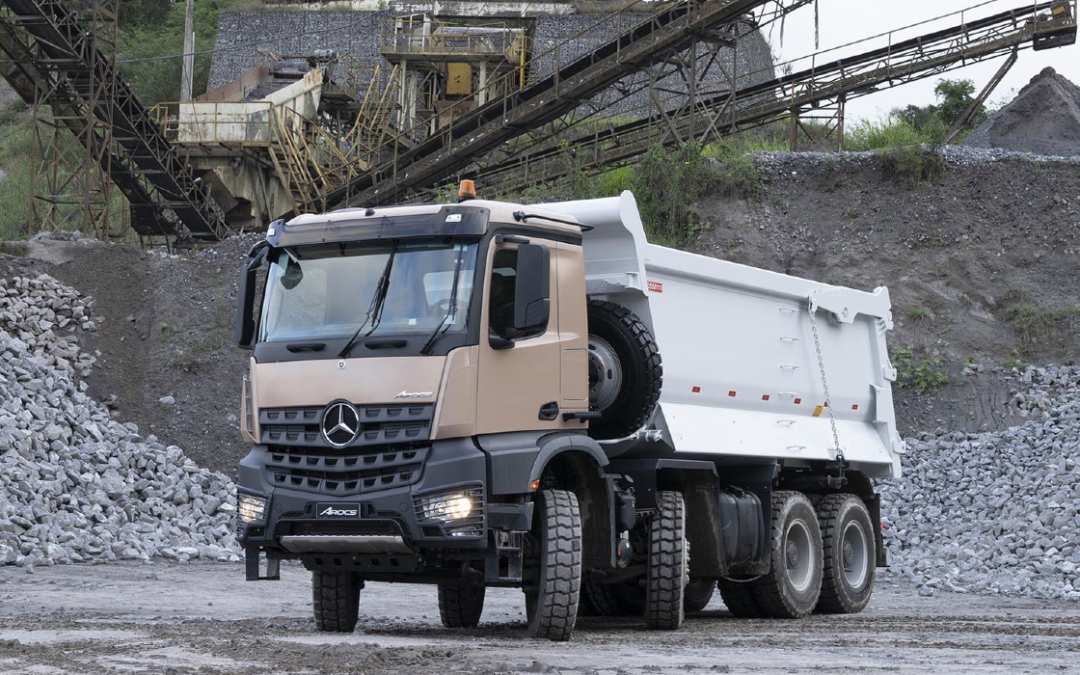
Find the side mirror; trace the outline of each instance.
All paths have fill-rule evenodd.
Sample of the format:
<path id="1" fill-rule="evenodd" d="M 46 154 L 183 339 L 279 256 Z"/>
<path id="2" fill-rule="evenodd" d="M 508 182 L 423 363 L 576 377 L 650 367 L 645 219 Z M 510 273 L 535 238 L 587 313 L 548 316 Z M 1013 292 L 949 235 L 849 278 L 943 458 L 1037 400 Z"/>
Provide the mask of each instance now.
<path id="1" fill-rule="evenodd" d="M 515 337 L 526 337 L 542 333 L 548 324 L 550 309 L 550 253 L 547 246 L 535 244 L 523 244 L 517 250 L 518 254 L 516 276 L 513 326 Z"/>
<path id="2" fill-rule="evenodd" d="M 257 272 L 267 257 L 269 246 L 264 246 L 252 251 L 250 261 L 241 270 L 237 296 L 237 308 L 235 330 L 235 341 L 241 348 L 250 349 L 253 345 L 255 329 L 255 322 L 253 314 Z"/>

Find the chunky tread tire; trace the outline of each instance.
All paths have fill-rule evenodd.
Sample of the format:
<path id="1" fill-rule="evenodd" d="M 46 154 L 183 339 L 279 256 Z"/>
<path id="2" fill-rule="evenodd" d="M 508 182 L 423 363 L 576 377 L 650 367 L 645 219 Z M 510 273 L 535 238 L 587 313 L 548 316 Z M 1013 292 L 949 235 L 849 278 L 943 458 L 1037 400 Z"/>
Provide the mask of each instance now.
<path id="1" fill-rule="evenodd" d="M 651 331 L 634 313 L 624 307 L 607 301 L 589 300 L 588 305 L 588 320 L 590 333 L 602 338 L 615 349 L 623 370 L 623 382 L 619 394 L 599 419 L 590 421 L 589 432 L 592 437 L 603 439 L 622 438 L 640 429 L 648 420 L 658 400 L 662 385 L 663 368 L 660 354 Z"/>
<path id="2" fill-rule="evenodd" d="M 314 571 L 312 576 L 314 613 L 317 629 L 324 632 L 336 632 L 347 633 L 353 631 L 358 621 L 359 597 L 362 584 L 354 573 L 346 572 Z"/>
<path id="3" fill-rule="evenodd" d="M 767 615 L 758 602 L 750 581 L 741 582 L 721 578 L 718 582 L 718 587 L 724 604 L 733 615 L 740 618 L 761 618 Z"/>
<path id="4" fill-rule="evenodd" d="M 838 613 L 851 614 L 861 612 L 869 602 L 873 589 L 875 575 L 876 553 L 872 519 L 863 501 L 854 494 L 832 494 L 824 497 L 816 506 L 823 540 L 823 576 L 821 594 L 816 611 L 826 613 Z M 867 566 L 865 582 L 860 587 L 853 587 L 845 577 L 843 538 L 846 526 L 854 520 L 862 527 L 866 544 L 864 553 Z"/>
<path id="5" fill-rule="evenodd" d="M 686 587 L 684 591 L 684 605 L 686 613 L 697 613 L 703 611 L 707 606 L 713 597 L 716 586 L 715 580 L 711 579 L 693 579 Z"/>
<path id="6" fill-rule="evenodd" d="M 758 603 L 767 616 L 775 618 L 803 618 L 814 610 L 821 592 L 822 571 L 823 563 L 821 535 L 816 513 L 810 500 L 802 493 L 791 491 L 778 491 L 773 493 L 772 501 L 771 546 L 771 567 L 768 573 L 750 583 Z M 800 591 L 792 583 L 788 569 L 789 524 L 793 524 L 800 521 L 808 534 L 810 546 L 810 576 L 806 588 Z"/>
<path id="7" fill-rule="evenodd" d="M 539 555 L 538 589 L 528 596 L 526 603 L 529 621 L 528 633 L 532 637 L 560 641 L 569 640 L 575 627 L 581 588 L 582 566 L 582 530 L 579 504 L 575 494 L 566 490 L 548 489 L 540 493 L 536 511 L 534 531 Z"/>
<path id="8" fill-rule="evenodd" d="M 444 626 L 448 628 L 469 628 L 476 627 L 480 620 L 484 604 L 486 589 L 483 585 L 469 583 L 458 581 L 439 583 L 438 588 L 438 602 L 441 620 Z"/>
<path id="9" fill-rule="evenodd" d="M 612 617 L 635 616 L 643 616 L 645 605 L 645 590 L 638 585 L 629 583 L 613 584 L 602 584 L 599 579 L 587 579 L 583 585 L 582 595 L 583 602 L 587 599 L 594 607 L 598 616 Z"/>
<path id="10" fill-rule="evenodd" d="M 649 545 L 645 617 L 649 628 L 664 630 L 676 630 L 681 627 L 685 616 L 684 595 L 687 579 L 687 544 L 685 530 L 685 509 L 682 494 L 678 492 L 664 491 L 657 494 L 657 511 L 649 522 Z"/>

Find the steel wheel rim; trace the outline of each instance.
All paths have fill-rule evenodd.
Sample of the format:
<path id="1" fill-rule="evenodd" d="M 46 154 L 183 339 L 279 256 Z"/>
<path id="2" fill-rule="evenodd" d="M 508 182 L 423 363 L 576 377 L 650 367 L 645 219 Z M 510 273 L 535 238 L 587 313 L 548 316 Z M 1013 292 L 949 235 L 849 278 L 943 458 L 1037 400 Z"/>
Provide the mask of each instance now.
<path id="1" fill-rule="evenodd" d="M 590 336 L 588 353 L 589 365 L 589 402 L 601 411 L 606 410 L 616 399 L 622 387 L 623 379 L 622 368 L 615 349 L 605 340 L 596 336 Z"/>
<path id="2" fill-rule="evenodd" d="M 843 572 L 845 580 L 850 587 L 855 590 L 860 590 L 866 582 L 869 574 L 868 538 L 862 524 L 855 520 L 851 520 L 845 525 L 841 538 L 841 551 Z"/>
<path id="3" fill-rule="evenodd" d="M 798 592 L 803 592 L 809 589 L 813 581 L 813 546 L 809 528 L 803 520 L 793 520 L 786 529 L 784 550 L 785 558 L 785 572 L 792 587 Z"/>

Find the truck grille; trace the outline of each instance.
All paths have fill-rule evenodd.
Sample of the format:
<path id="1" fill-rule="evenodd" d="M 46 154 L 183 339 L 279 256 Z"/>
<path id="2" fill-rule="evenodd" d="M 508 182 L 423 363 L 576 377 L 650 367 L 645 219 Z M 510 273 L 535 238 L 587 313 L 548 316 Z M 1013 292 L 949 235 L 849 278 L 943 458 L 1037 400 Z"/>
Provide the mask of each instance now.
<path id="1" fill-rule="evenodd" d="M 360 428 L 356 438 L 345 448 L 355 448 L 407 442 L 421 442 L 429 439 L 434 410 L 434 404 L 412 404 L 414 405 L 357 406 Z M 298 447 L 332 448 L 323 437 L 321 426 L 326 406 L 316 407 L 270 408 L 259 409 L 260 442 L 267 445 L 284 445 Z"/>
<path id="2" fill-rule="evenodd" d="M 389 450 L 358 455 L 326 455 L 291 452 L 287 449 L 270 451 L 264 466 L 271 484 L 298 491 L 329 496 L 344 496 L 357 495 L 414 484 L 419 480 L 429 447 Z"/>

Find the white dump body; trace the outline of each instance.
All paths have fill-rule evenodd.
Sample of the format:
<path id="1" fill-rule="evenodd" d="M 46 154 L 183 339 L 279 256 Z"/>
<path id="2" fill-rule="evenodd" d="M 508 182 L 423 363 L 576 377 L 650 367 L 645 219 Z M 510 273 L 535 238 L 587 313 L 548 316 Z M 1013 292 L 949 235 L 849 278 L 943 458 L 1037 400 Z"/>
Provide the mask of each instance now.
<path id="1" fill-rule="evenodd" d="M 892 328 L 889 292 L 884 286 L 871 293 L 824 284 L 647 243 L 633 194 L 624 191 L 621 197 L 541 205 L 595 227 L 584 235 L 587 293 L 629 307 L 651 327 L 663 358 L 664 378 L 659 404 L 677 454 L 784 459 L 788 462 L 835 459 L 836 447 L 825 391 L 826 381 L 840 447 L 853 468 L 877 478 L 898 477 L 904 447 L 896 429 L 891 386 L 896 376 L 886 351 L 885 333 Z M 815 306 L 818 340 L 814 336 L 810 308 Z M 825 378 L 819 365 L 818 344 Z"/>

